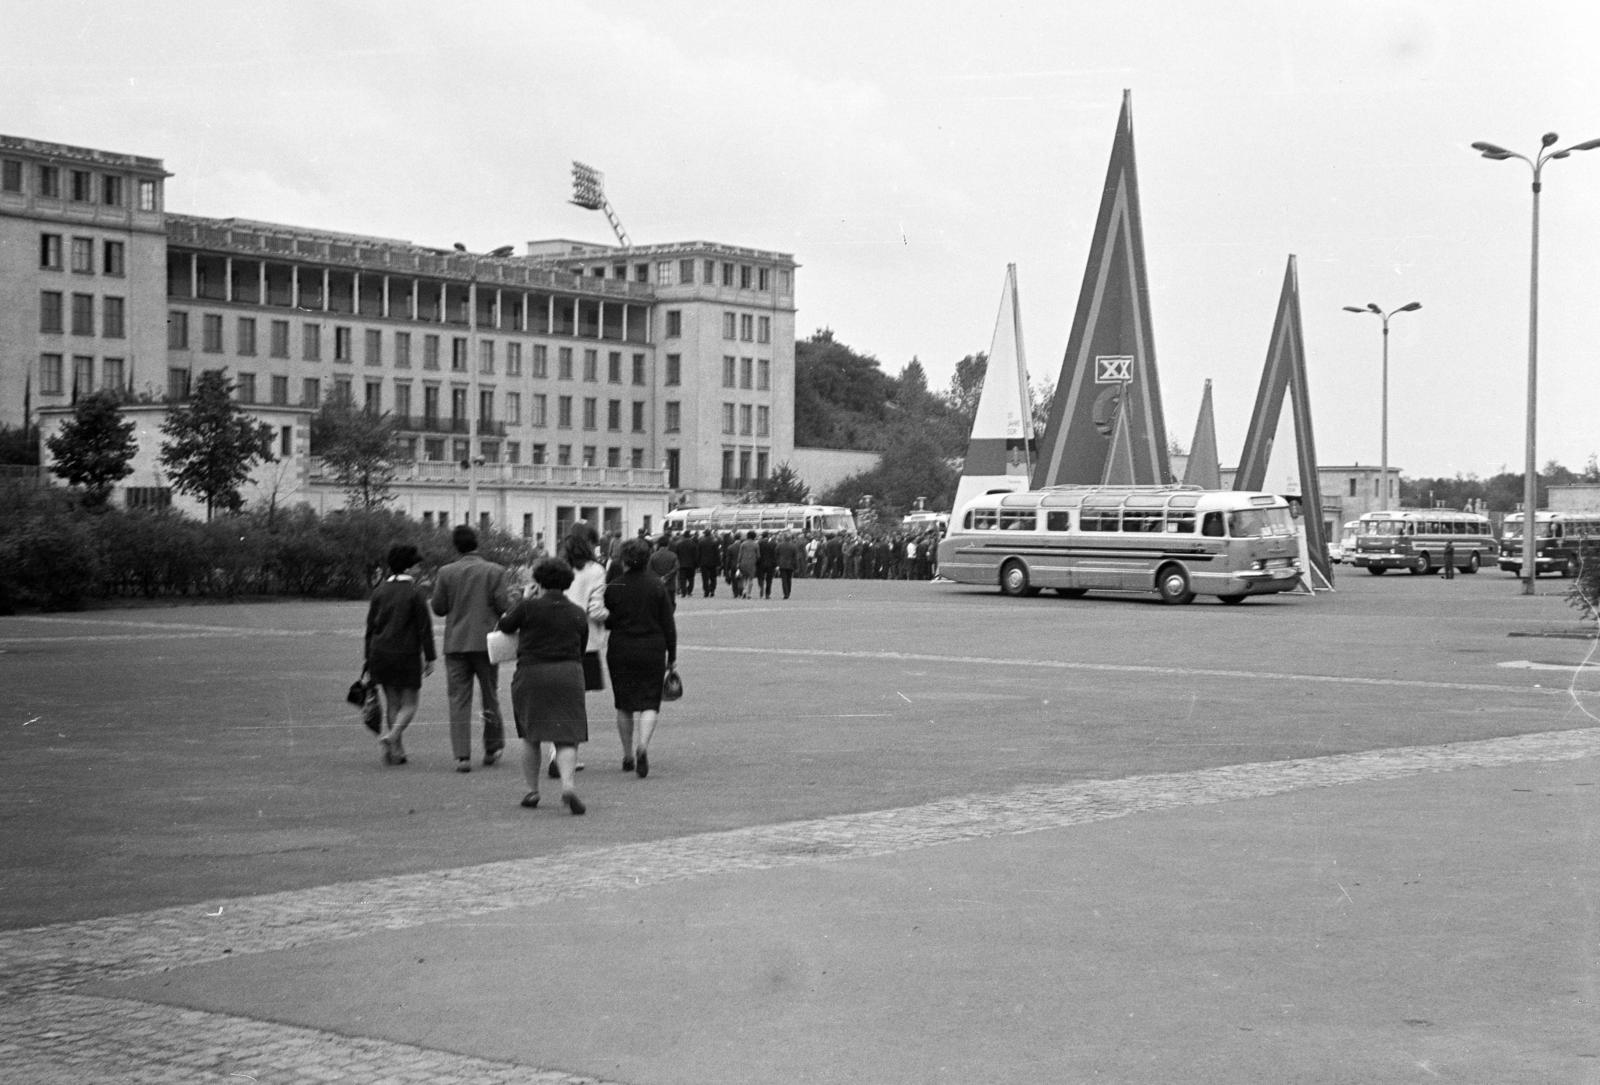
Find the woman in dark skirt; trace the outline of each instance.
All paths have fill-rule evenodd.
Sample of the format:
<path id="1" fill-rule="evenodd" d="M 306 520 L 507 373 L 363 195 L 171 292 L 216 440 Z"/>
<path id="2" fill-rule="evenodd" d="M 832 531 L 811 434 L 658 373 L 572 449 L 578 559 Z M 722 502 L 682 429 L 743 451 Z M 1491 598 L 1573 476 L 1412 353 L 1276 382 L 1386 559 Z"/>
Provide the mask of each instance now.
<path id="1" fill-rule="evenodd" d="M 657 724 L 666 669 L 675 663 L 677 644 L 673 607 L 659 578 L 647 569 L 651 549 L 647 541 L 635 538 L 624 545 L 620 557 L 623 573 L 605 587 L 606 627 L 609 632 L 607 663 L 613 689 L 618 729 L 623 748 L 623 771 L 634 770 L 641 779 L 649 775 L 648 745 Z"/>
<path id="2" fill-rule="evenodd" d="M 374 592 L 369 605 L 364 644 L 365 667 L 369 680 L 382 688 L 384 705 L 384 726 L 379 735 L 385 765 L 407 763 L 401 736 L 416 714 L 422 679 L 432 672 L 436 656 L 431 617 L 423 594 L 416 589 L 415 576 L 422 560 L 415 545 L 401 544 L 391 547 L 386 560 L 392 573 Z"/>
<path id="3" fill-rule="evenodd" d="M 530 809 L 538 806 L 540 780 L 544 770 L 539 743 L 554 744 L 554 762 L 561 784 L 561 802 L 575 815 L 584 814 L 586 807 L 573 790 L 577 745 L 588 740 L 582 660 L 589 632 L 586 614 L 563 594 L 574 578 L 572 567 L 560 558 L 544 558 L 535 565 L 532 576 L 540 592 L 519 602 L 498 624 L 502 632 L 518 634 L 517 666 L 511 687 L 514 721 L 523 743 L 523 769 L 527 791 L 520 805 Z"/>

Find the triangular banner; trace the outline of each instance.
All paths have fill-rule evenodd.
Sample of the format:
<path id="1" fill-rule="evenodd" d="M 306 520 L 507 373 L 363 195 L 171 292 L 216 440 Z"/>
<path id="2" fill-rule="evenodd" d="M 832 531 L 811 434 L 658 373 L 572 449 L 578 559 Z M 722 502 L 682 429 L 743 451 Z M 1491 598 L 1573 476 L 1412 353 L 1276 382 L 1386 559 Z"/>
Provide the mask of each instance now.
<path id="1" fill-rule="evenodd" d="M 1200 410 L 1183 478 L 1183 484 L 1197 486 L 1209 490 L 1222 489 L 1220 465 L 1217 445 L 1213 409 L 1211 380 L 1205 382 Z"/>
<path id="2" fill-rule="evenodd" d="M 1296 258 L 1289 257 L 1261 383 L 1235 478 L 1234 490 L 1260 491 L 1265 488 L 1273 436 L 1279 425 L 1285 392 L 1291 395 L 1308 560 L 1330 585 L 1333 573 L 1327 550 L 1308 391 L 1298 286 Z"/>
<path id="3" fill-rule="evenodd" d="M 1074 321 L 1033 479 L 1033 487 L 1072 483 L 1098 484 L 1105 478 L 1118 418 L 1125 418 L 1135 483 L 1166 484 L 1171 478 L 1153 341 L 1131 122 L 1131 93 L 1126 90 Z"/>
<path id="4" fill-rule="evenodd" d="M 1125 387 L 1122 395 L 1119 399 L 1114 422 L 1109 454 L 1106 459 L 1102 485 L 1136 485 L 1136 474 L 1126 412 L 1120 409 L 1120 404 L 1126 401 L 1127 392 Z"/>
<path id="5" fill-rule="evenodd" d="M 1028 488 L 1035 451 L 1031 399 L 1021 331 L 1015 264 L 1007 265 L 1006 278 L 968 448 L 952 511 L 957 513 L 969 500 L 995 489 L 1019 490 Z"/>

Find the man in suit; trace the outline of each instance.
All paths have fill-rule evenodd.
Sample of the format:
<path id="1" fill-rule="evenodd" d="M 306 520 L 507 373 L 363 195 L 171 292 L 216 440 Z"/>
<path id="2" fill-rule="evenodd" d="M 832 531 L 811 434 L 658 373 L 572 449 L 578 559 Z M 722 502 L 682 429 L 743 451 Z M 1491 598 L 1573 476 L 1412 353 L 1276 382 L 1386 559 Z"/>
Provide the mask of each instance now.
<path id="1" fill-rule="evenodd" d="M 479 538 L 474 528 L 464 523 L 453 530 L 452 540 L 460 558 L 440 568 L 430 600 L 433 612 L 446 618 L 443 642 L 446 670 L 451 744 L 458 773 L 471 771 L 471 721 L 473 682 L 479 687 L 483 720 L 484 766 L 493 765 L 500 759 L 505 739 L 498 697 L 498 667 L 488 660 L 487 637 L 510 606 L 507 570 L 477 554 Z"/>

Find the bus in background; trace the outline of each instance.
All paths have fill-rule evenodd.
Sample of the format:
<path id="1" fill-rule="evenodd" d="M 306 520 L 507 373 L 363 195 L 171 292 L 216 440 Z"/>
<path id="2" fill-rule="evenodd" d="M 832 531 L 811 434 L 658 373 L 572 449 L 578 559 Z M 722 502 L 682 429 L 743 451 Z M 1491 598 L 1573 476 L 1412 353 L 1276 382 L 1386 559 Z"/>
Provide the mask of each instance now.
<path id="1" fill-rule="evenodd" d="M 1286 500 L 1279 495 L 1175 486 L 1057 486 L 1038 490 L 983 495 L 966 504 L 938 549 L 940 577 L 957 583 L 996 586 L 1007 596 L 1031 596 L 1048 587 L 1071 599 L 1092 591 L 1156 592 L 1166 604 L 1185 604 L 1201 593 L 1235 605 L 1250 595 L 1289 591 L 1300 585 L 1299 538 Z"/>
<path id="2" fill-rule="evenodd" d="M 707 507 L 674 509 L 668 512 L 663 521 L 663 530 L 674 533 L 710 530 L 720 533 L 753 531 L 774 533 L 789 531 L 828 536 L 839 534 L 854 535 L 857 527 L 851 510 L 845 507 L 795 504 L 736 504 Z"/>
<path id="3" fill-rule="evenodd" d="M 931 528 L 938 528 L 941 538 L 949 533 L 950 514 L 921 510 L 917 510 L 906 515 L 901 522 L 901 530 L 908 534 L 919 534 Z"/>
<path id="4" fill-rule="evenodd" d="M 1349 562 L 1355 552 L 1359 523 L 1358 519 L 1343 523 L 1337 542 L 1330 543 L 1330 556 L 1333 561 L 1339 563 Z"/>
<path id="5" fill-rule="evenodd" d="M 1566 578 L 1576 577 L 1580 571 L 1582 558 L 1581 549 L 1585 540 L 1600 542 L 1600 512 L 1560 512 L 1540 511 L 1535 513 L 1535 576 L 1548 572 L 1558 572 Z M 1506 515 L 1503 525 L 1498 563 L 1500 569 L 1521 576 L 1523 560 L 1523 513 L 1516 512 Z"/>
<path id="6" fill-rule="evenodd" d="M 1483 563 L 1496 559 L 1497 546 L 1489 519 L 1482 514 L 1441 509 L 1401 509 L 1370 512 L 1358 520 L 1356 547 L 1350 559 L 1352 565 L 1379 576 L 1391 569 L 1404 569 L 1413 574 L 1424 574 L 1442 569 L 1445 560 L 1445 545 L 1451 545 L 1454 565 L 1463 573 L 1476 573 Z"/>

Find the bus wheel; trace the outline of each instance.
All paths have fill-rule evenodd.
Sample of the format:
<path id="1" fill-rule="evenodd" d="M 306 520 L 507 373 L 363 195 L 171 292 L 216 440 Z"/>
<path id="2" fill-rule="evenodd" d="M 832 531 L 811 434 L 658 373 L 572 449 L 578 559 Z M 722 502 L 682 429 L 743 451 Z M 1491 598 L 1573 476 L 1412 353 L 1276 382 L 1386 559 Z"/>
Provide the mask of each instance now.
<path id="1" fill-rule="evenodd" d="M 1245 600 L 1246 596 L 1243 592 L 1236 594 L 1229 594 L 1219 595 L 1218 598 L 1222 603 L 1232 605 L 1240 604 Z"/>
<path id="2" fill-rule="evenodd" d="M 1433 571 L 1431 558 L 1428 552 L 1424 551 L 1417 554 L 1412 565 L 1409 570 L 1413 574 L 1425 574 Z"/>
<path id="3" fill-rule="evenodd" d="M 1367 571 L 1374 576 L 1381 576 L 1388 570 L 1382 566 L 1368 566 Z"/>
<path id="4" fill-rule="evenodd" d="M 1169 565 L 1158 571 L 1156 587 L 1163 603 L 1171 605 L 1187 604 L 1193 600 L 1195 594 L 1190 587 L 1188 575 L 1179 565 Z"/>
<path id="5" fill-rule="evenodd" d="M 1029 577 L 1025 567 L 1021 561 L 1012 558 L 1003 565 L 1000 572 L 1000 589 L 1003 594 L 1014 597 L 1021 597 L 1029 594 Z"/>
<path id="6" fill-rule="evenodd" d="M 1473 551 L 1470 555 L 1463 572 L 1467 574 L 1476 574 L 1480 568 L 1480 558 L 1477 552 Z"/>
<path id="7" fill-rule="evenodd" d="M 1058 595 L 1064 598 L 1074 599 L 1084 597 L 1087 593 L 1088 589 L 1084 588 L 1057 588 L 1056 591 Z"/>

